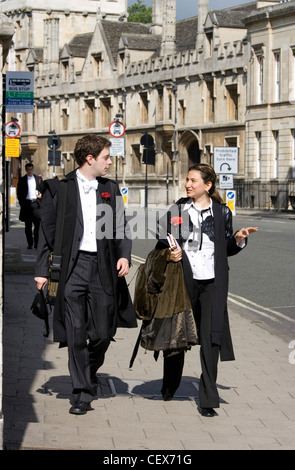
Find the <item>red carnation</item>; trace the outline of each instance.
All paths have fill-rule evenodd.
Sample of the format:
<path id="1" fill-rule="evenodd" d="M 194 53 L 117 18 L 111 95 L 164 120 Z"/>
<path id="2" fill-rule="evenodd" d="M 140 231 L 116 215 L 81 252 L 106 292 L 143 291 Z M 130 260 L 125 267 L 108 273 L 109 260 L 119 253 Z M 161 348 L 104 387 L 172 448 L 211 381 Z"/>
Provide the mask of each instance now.
<path id="1" fill-rule="evenodd" d="M 172 217 L 170 221 L 170 223 L 174 226 L 178 226 L 183 223 L 183 219 L 180 217 Z"/>
<path id="2" fill-rule="evenodd" d="M 106 202 L 110 199 L 110 196 L 111 198 L 110 193 L 106 192 L 105 192 L 101 194 L 102 197 L 105 203 Z"/>

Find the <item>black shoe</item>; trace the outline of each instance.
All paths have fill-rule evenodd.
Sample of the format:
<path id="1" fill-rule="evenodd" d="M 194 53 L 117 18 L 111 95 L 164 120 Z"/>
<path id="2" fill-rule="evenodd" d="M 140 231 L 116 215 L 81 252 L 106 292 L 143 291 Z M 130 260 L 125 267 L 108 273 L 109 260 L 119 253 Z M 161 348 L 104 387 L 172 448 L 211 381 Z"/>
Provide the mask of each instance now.
<path id="1" fill-rule="evenodd" d="M 32 249 L 32 245 L 28 245 L 27 248 L 28 249 Z"/>
<path id="2" fill-rule="evenodd" d="M 173 396 L 174 396 L 174 392 L 172 392 L 168 390 L 167 390 L 162 394 L 163 398 L 164 401 L 168 401 L 172 400 Z"/>
<path id="3" fill-rule="evenodd" d="M 79 415 L 83 415 L 87 413 L 91 408 L 90 403 L 82 402 L 83 401 L 75 403 L 70 407 L 69 413 Z"/>
<path id="4" fill-rule="evenodd" d="M 217 415 L 217 414 L 213 408 L 200 408 L 200 412 L 202 416 L 207 417 L 212 417 Z"/>

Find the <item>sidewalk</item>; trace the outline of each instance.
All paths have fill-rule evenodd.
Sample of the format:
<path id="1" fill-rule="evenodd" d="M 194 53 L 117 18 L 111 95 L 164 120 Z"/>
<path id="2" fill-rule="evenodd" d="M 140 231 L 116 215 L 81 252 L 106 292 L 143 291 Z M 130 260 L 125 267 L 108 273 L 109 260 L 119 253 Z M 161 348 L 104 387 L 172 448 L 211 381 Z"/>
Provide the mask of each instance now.
<path id="1" fill-rule="evenodd" d="M 295 364 L 291 364 L 289 344 L 243 316 L 236 307 L 230 308 L 229 315 L 236 358 L 234 362 L 219 363 L 218 384 L 221 400 L 218 416 L 204 419 L 198 412 L 198 386 L 200 373 L 199 350 L 197 346 L 187 353 L 182 383 L 174 399 L 168 403 L 161 399 L 162 356 L 155 362 L 151 352 L 146 353 L 141 347 L 131 371 L 129 362 L 139 329 L 119 329 L 106 357 L 106 361 L 100 371 L 100 397 L 92 403 L 93 409 L 83 416 L 76 416 L 69 414 L 71 386 L 67 365 L 67 350 L 58 348 L 51 338 L 43 338 L 43 322 L 31 314 L 30 307 L 36 291 L 33 276 L 35 251 L 26 249 L 24 230 L 13 225 L 5 235 L 6 245 L 5 300 L 3 327 L 4 376 L 3 380 L 4 450 L 102 450 L 107 455 L 123 450 L 132 455 L 132 450 L 160 450 L 170 454 L 178 451 L 209 450 L 293 450 L 295 446 Z M 131 280 L 137 266 L 133 266 L 129 275 Z M 130 285 L 131 294 L 134 288 L 134 280 Z"/>

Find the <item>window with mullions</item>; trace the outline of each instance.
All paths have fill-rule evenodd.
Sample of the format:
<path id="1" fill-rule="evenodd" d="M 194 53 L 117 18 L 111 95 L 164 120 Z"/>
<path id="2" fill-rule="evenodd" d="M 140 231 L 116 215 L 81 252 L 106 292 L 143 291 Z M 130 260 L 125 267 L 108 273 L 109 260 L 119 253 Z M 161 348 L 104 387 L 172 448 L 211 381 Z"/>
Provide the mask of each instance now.
<path id="1" fill-rule="evenodd" d="M 281 65 L 280 52 L 275 52 L 274 54 L 275 68 L 274 73 L 275 77 L 275 97 L 274 95 L 275 102 L 279 102 L 280 101 L 281 89 Z"/>
<path id="2" fill-rule="evenodd" d="M 68 130 L 69 122 L 69 115 L 68 110 L 67 108 L 63 108 L 62 111 L 62 122 L 63 130 Z"/>
<path id="3" fill-rule="evenodd" d="M 64 82 L 68 82 L 69 78 L 69 62 L 67 61 L 62 61 L 62 81 Z"/>
<path id="4" fill-rule="evenodd" d="M 295 47 L 292 47 L 291 52 L 291 69 L 292 73 L 290 82 L 289 83 L 289 98 L 291 103 L 294 104 L 295 102 Z"/>
<path id="5" fill-rule="evenodd" d="M 214 88 L 214 81 L 212 80 L 208 81 L 206 81 L 207 91 L 207 96 L 206 94 L 207 102 L 207 122 L 214 122 L 215 116 L 215 107 Z"/>
<path id="6" fill-rule="evenodd" d="M 85 103 L 85 122 L 86 128 L 94 128 L 95 126 L 95 104 L 94 100 L 86 100 Z"/>
<path id="7" fill-rule="evenodd" d="M 92 56 L 93 72 L 93 76 L 94 78 L 98 78 L 101 77 L 102 71 L 102 57 L 101 53 L 97 54 L 93 54 Z"/>
<path id="8" fill-rule="evenodd" d="M 173 114 L 173 105 L 172 96 L 173 95 L 169 94 L 168 101 L 168 119 L 171 120 L 172 120 Z"/>
<path id="9" fill-rule="evenodd" d="M 111 99 L 109 98 L 102 98 L 100 99 L 101 117 L 101 123 L 102 127 L 108 127 L 111 122 L 111 117 L 112 119 L 111 112 L 112 111 L 111 104 Z"/>
<path id="10" fill-rule="evenodd" d="M 292 129 L 292 161 L 292 178 L 295 178 L 295 129 Z"/>
<path id="11" fill-rule="evenodd" d="M 238 120 L 238 98 L 237 85 L 235 84 L 236 85 L 231 85 L 226 87 L 227 92 L 228 112 L 228 119 L 229 121 Z"/>
<path id="12" fill-rule="evenodd" d="M 256 177 L 259 178 L 261 177 L 261 132 L 256 132 Z"/>
<path id="13" fill-rule="evenodd" d="M 140 94 L 140 122 L 143 124 L 148 123 L 148 94 L 147 92 L 143 92 L 141 93 Z"/>
<path id="14" fill-rule="evenodd" d="M 278 131 L 273 131 L 274 147 L 274 153 L 273 158 L 274 156 L 273 167 L 273 176 L 274 178 L 278 178 L 278 172 L 279 154 L 279 135 Z"/>
<path id="15" fill-rule="evenodd" d="M 257 103 L 262 105 L 263 101 L 263 57 L 262 55 L 258 55 L 257 58 Z"/>
<path id="16" fill-rule="evenodd" d="M 183 100 L 179 100 L 179 124 L 181 125 L 185 125 L 185 114 L 186 108 L 185 101 Z"/>

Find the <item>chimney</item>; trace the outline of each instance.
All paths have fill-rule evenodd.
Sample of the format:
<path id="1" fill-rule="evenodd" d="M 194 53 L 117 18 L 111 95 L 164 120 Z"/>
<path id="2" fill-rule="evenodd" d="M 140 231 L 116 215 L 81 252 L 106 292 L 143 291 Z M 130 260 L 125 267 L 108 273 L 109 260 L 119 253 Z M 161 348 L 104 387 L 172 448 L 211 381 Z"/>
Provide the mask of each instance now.
<path id="1" fill-rule="evenodd" d="M 203 49 L 204 28 L 204 24 L 209 10 L 209 0 L 199 0 L 198 3 L 198 28 L 196 46 L 197 51 L 199 51 Z"/>
<path id="2" fill-rule="evenodd" d="M 44 42 L 43 59 L 44 63 L 50 64 L 51 63 L 59 63 L 59 19 L 54 18 L 44 20 Z"/>
<path id="3" fill-rule="evenodd" d="M 164 2 L 161 0 L 153 0 L 152 5 L 152 24 L 151 28 L 152 30 L 152 34 L 158 35 L 162 35 L 163 19 L 163 6 Z"/>
<path id="4" fill-rule="evenodd" d="M 164 10 L 163 12 L 162 21 L 163 23 L 162 36 L 161 55 L 173 54 L 176 49 L 176 0 L 163 0 L 162 2 Z"/>

